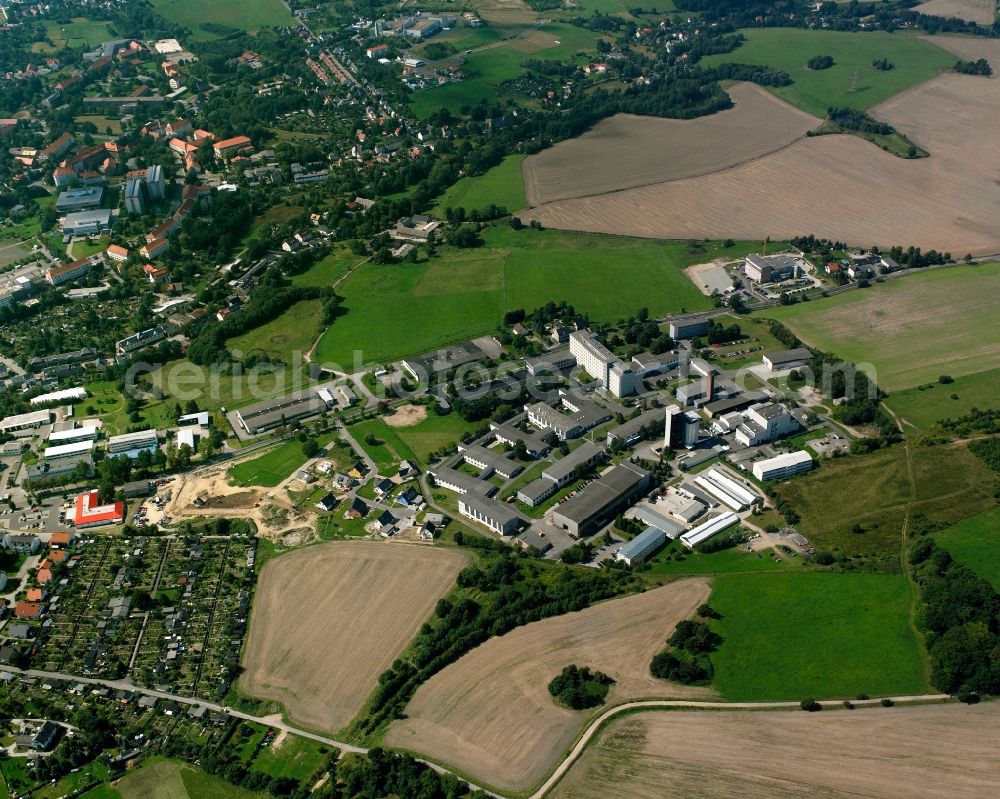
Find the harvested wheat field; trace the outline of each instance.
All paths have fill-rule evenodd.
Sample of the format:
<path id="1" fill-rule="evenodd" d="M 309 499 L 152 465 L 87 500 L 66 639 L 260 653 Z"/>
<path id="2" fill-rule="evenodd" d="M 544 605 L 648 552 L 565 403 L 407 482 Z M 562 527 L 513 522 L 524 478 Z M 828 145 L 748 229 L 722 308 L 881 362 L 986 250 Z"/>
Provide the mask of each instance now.
<path id="1" fill-rule="evenodd" d="M 413 750 L 454 766 L 487 783 L 507 789 L 523 790 L 540 781 L 555 765 L 591 715 L 601 711 L 578 712 L 556 705 L 546 686 L 568 664 L 587 666 L 603 671 L 616 680 L 607 698 L 608 705 L 637 697 L 705 695 L 706 689 L 688 688 L 654 679 L 649 672 L 649 662 L 679 621 L 689 616 L 710 596 L 707 579 L 685 579 L 638 595 L 612 600 L 572 614 L 536 622 L 489 641 L 437 674 L 421 687 L 405 710 L 407 718 L 393 723 L 384 739 L 388 744 Z"/>
<path id="2" fill-rule="evenodd" d="M 808 130 L 818 127 L 821 121 L 785 103 L 755 84 L 737 83 L 727 90 L 736 107 L 700 119 L 678 120 L 620 114 L 600 122 L 590 131 L 525 159 L 522 165 L 526 196 L 531 206 L 563 199 L 593 195 L 716 172 L 779 150 L 805 135 Z"/>
<path id="3" fill-rule="evenodd" d="M 914 245 L 953 253 L 983 255 L 1000 252 L 1000 227 L 995 223 L 1000 207 L 1000 150 L 995 145 L 995 131 L 1000 124 L 1000 81 L 952 73 L 941 76 L 901 94 L 873 110 L 872 114 L 889 122 L 931 153 L 929 158 L 910 160 L 898 158 L 859 138 L 840 134 L 803 139 L 782 150 L 722 172 L 592 197 L 555 202 L 520 214 L 525 221 L 536 219 L 547 227 L 657 238 L 784 238 L 810 233 L 860 246 Z"/>
<path id="4" fill-rule="evenodd" d="M 997 6 L 996 0 L 931 0 L 912 9 L 914 12 L 930 15 L 944 17 L 954 17 L 981 25 L 988 26 L 994 22 Z"/>
<path id="5" fill-rule="evenodd" d="M 408 644 L 431 613 L 437 600 L 451 588 L 459 571 L 466 565 L 466 557 L 456 550 L 370 542 L 334 542 L 289 553 L 268 562 L 260 574 L 245 654 L 240 688 L 253 695 L 282 702 L 291 719 L 304 726 L 333 733 L 345 726 L 361 709 L 379 676 Z"/>
<path id="6" fill-rule="evenodd" d="M 775 799 L 804 797 L 903 797 L 983 797 L 996 794 L 1000 768 L 996 753 L 1000 740 L 1000 706 L 993 704 L 971 706 L 944 705 L 828 711 L 812 714 L 800 712 L 655 712 L 624 718 L 609 725 L 552 794 L 561 799 L 605 799 L 610 796 L 628 796 L 634 799 L 666 799 L 670 797 L 742 797 L 746 799 Z"/>

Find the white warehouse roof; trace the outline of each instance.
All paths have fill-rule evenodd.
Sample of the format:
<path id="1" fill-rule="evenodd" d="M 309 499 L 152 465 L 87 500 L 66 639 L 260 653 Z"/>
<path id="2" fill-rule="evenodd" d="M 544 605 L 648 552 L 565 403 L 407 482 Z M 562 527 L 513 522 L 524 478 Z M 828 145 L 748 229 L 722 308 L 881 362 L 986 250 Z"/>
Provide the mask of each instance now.
<path id="1" fill-rule="evenodd" d="M 29 401 L 31 405 L 41 405 L 59 401 L 74 400 L 81 400 L 86 398 L 87 392 L 84 387 L 76 387 L 57 391 L 37 396 L 33 398 Z"/>
<path id="2" fill-rule="evenodd" d="M 94 441 L 83 441 L 45 448 L 43 455 L 45 460 L 57 459 L 86 453 L 91 451 L 94 445 Z"/>
<path id="3" fill-rule="evenodd" d="M 735 513 L 727 512 L 694 528 L 681 536 L 681 540 L 688 548 L 692 548 L 705 541 L 739 521 L 739 517 Z"/>

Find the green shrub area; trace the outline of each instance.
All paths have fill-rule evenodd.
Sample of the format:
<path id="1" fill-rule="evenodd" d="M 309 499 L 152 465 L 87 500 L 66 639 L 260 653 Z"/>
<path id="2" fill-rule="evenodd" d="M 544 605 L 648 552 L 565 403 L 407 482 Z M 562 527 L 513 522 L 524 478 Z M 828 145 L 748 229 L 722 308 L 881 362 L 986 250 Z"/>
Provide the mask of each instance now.
<path id="1" fill-rule="evenodd" d="M 549 692 L 556 700 L 575 710 L 592 708 L 603 704 L 610 688 L 615 682 L 611 677 L 599 671 L 592 671 L 588 668 L 569 665 L 547 685 Z"/>

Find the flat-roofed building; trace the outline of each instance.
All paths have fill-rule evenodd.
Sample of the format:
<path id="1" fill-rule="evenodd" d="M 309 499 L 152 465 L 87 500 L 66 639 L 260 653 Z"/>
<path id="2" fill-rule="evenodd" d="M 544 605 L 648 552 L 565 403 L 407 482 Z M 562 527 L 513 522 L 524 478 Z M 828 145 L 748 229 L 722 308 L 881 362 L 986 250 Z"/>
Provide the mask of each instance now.
<path id="1" fill-rule="evenodd" d="M 53 415 L 51 410 L 46 409 L 9 416 L 0 420 L 0 432 L 5 433 L 12 433 L 21 430 L 36 428 L 51 423 Z"/>
<path id="2" fill-rule="evenodd" d="M 813 355 L 811 351 L 805 348 L 796 348 L 794 349 L 770 353 L 766 353 L 762 358 L 764 365 L 772 371 L 778 371 L 786 369 L 800 368 L 807 365 L 812 359 Z"/>
<path id="3" fill-rule="evenodd" d="M 158 446 L 158 431 L 154 428 L 115 436 L 108 438 L 108 457 L 126 456 L 134 461 L 142 451 L 156 452 Z"/>
<path id="4" fill-rule="evenodd" d="M 56 204 L 56 211 L 62 213 L 94 208 L 100 206 L 103 194 L 103 186 L 91 186 L 82 188 L 65 190 L 59 194 Z"/>
<path id="5" fill-rule="evenodd" d="M 125 183 L 123 191 L 123 197 L 126 210 L 132 214 L 140 214 L 144 212 L 145 208 L 145 198 L 143 188 L 143 180 L 137 177 L 133 177 L 128 179 Z"/>
<path id="6" fill-rule="evenodd" d="M 713 468 L 695 477 L 694 483 L 717 501 L 734 511 L 741 512 L 762 501 L 760 497 L 738 482 L 717 468 Z"/>
<path id="7" fill-rule="evenodd" d="M 784 453 L 772 458 L 755 462 L 752 467 L 752 473 L 759 480 L 763 481 L 781 478 L 808 471 L 813 467 L 813 458 L 808 452 L 800 451 L 789 453 Z"/>
<path id="8" fill-rule="evenodd" d="M 588 441 L 583 443 L 576 449 L 546 468 L 542 473 L 542 478 L 550 480 L 559 488 L 573 481 L 579 472 L 590 468 L 604 459 L 606 453 L 603 447 Z"/>
<path id="9" fill-rule="evenodd" d="M 523 467 L 506 453 L 495 451 L 477 444 L 459 444 L 458 449 L 465 461 L 491 475 L 495 473 L 506 479 L 510 479 L 523 471 Z"/>
<path id="10" fill-rule="evenodd" d="M 552 447 L 545 441 L 545 434 L 535 431 L 527 432 L 512 424 L 491 422 L 490 427 L 496 440 L 513 447 L 520 443 L 524 445 L 526 453 L 529 457 L 536 459 L 546 454 Z"/>
<path id="11" fill-rule="evenodd" d="M 98 433 L 98 429 L 96 425 L 88 425 L 77 428 L 54 432 L 49 435 L 48 442 L 49 446 L 55 446 L 79 442 L 96 440 Z"/>
<path id="12" fill-rule="evenodd" d="M 692 549 L 739 522 L 739 518 L 734 512 L 726 512 L 697 526 L 680 537 L 683 544 L 690 549 Z"/>
<path id="13" fill-rule="evenodd" d="M 507 536 L 517 534 L 523 525 L 523 520 L 508 505 L 472 492 L 467 492 L 459 497 L 458 504 L 460 514 L 481 524 L 502 536 Z"/>
<path id="14" fill-rule="evenodd" d="M 280 426 L 285 423 L 321 414 L 329 408 L 328 404 L 318 393 L 319 389 L 314 389 L 298 392 L 281 397 L 252 404 L 236 411 L 236 421 L 249 435 L 255 435 Z"/>
<path id="15" fill-rule="evenodd" d="M 29 401 L 31 405 L 46 405 L 54 402 L 65 403 L 69 403 L 81 401 L 87 397 L 87 391 L 85 387 L 80 386 L 46 393 L 34 397 Z"/>
<path id="16" fill-rule="evenodd" d="M 587 485 L 565 503 L 554 510 L 551 518 L 553 525 L 562 528 L 575 537 L 585 536 L 595 532 L 610 522 L 618 512 L 641 496 L 650 486 L 650 474 L 643 468 L 627 461 L 613 467 L 599 478 Z"/>
<path id="17" fill-rule="evenodd" d="M 50 446 L 45 449 L 43 453 L 43 458 L 46 462 L 50 462 L 68 458 L 78 458 L 93 451 L 94 444 L 93 440 L 84 440 L 75 442 Z"/>
<path id="18" fill-rule="evenodd" d="M 112 214 L 110 209 L 98 209 L 87 211 L 81 211 L 68 214 L 64 217 L 61 228 L 64 235 L 71 236 L 81 236 L 97 234 L 110 230 Z"/>
<path id="19" fill-rule="evenodd" d="M 640 564 L 662 547 L 666 542 L 666 535 L 662 530 L 654 526 L 649 526 L 641 533 L 621 547 L 615 555 L 617 560 L 629 566 L 634 566 Z"/>

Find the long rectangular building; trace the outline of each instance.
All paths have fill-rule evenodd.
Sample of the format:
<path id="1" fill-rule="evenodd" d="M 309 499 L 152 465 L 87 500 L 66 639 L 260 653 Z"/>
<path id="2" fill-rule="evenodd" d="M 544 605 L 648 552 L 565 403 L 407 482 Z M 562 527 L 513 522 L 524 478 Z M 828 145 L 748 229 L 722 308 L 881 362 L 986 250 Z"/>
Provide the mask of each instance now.
<path id="1" fill-rule="evenodd" d="M 565 503 L 553 511 L 551 519 L 554 525 L 568 531 L 573 537 L 589 536 L 611 521 L 618 512 L 630 504 L 649 488 L 650 474 L 643 468 L 625 461 L 611 469 L 596 480 L 587 485 Z"/>
<path id="2" fill-rule="evenodd" d="M 758 496 L 718 469 L 713 468 L 708 471 L 695 477 L 695 484 L 719 502 L 737 512 L 744 511 L 761 500 Z"/>
<path id="3" fill-rule="evenodd" d="M 88 425 L 83 427 L 53 432 L 49 436 L 48 441 L 49 445 L 54 446 L 79 442 L 84 441 L 93 441 L 97 439 L 98 429 L 96 425 Z"/>
<path id="4" fill-rule="evenodd" d="M 477 444 L 459 444 L 458 449 L 465 461 L 475 467 L 491 473 L 495 473 L 506 479 L 510 479 L 523 471 L 523 467 L 505 453 L 496 451 Z"/>
<path id="5" fill-rule="evenodd" d="M 615 558 L 629 566 L 634 566 L 640 564 L 664 545 L 667 537 L 663 531 L 654 526 L 649 526 L 641 533 L 623 546 L 616 554 Z"/>
<path id="6" fill-rule="evenodd" d="M 459 497 L 458 505 L 460 513 L 464 516 L 480 523 L 502 536 L 512 535 L 518 532 L 522 525 L 522 520 L 507 504 L 472 493 L 466 493 Z"/>
<path id="7" fill-rule="evenodd" d="M 156 429 L 149 429 L 112 437 L 108 439 L 108 453 L 110 457 L 126 456 L 134 461 L 142 451 L 156 452 L 158 445 L 158 433 Z"/>
<path id="8" fill-rule="evenodd" d="M 6 417 L 0 420 L 0 432 L 5 433 L 10 433 L 31 428 L 37 428 L 52 421 L 52 411 L 45 409 Z"/>
<path id="9" fill-rule="evenodd" d="M 683 544 L 691 549 L 702 543 L 739 522 L 739 517 L 734 513 L 728 512 L 702 523 L 680 537 Z"/>
<path id="10" fill-rule="evenodd" d="M 315 388 L 252 404 L 236 411 L 236 418 L 241 427 L 249 434 L 255 435 L 280 426 L 284 423 L 318 415 L 326 411 L 329 405 L 319 393 L 320 389 Z"/>
<path id="11" fill-rule="evenodd" d="M 43 453 L 43 457 L 46 462 L 68 458 L 78 458 L 92 451 L 94 444 L 93 440 L 87 440 L 47 447 Z"/>
<path id="12" fill-rule="evenodd" d="M 753 464 L 752 473 L 757 479 L 763 481 L 782 478 L 810 470 L 813 465 L 813 460 L 810 454 L 804 450 L 791 453 L 784 453 L 769 459 L 759 461 Z"/>

